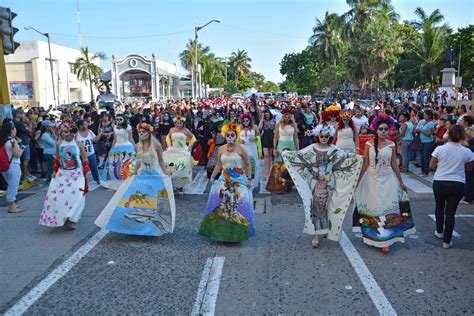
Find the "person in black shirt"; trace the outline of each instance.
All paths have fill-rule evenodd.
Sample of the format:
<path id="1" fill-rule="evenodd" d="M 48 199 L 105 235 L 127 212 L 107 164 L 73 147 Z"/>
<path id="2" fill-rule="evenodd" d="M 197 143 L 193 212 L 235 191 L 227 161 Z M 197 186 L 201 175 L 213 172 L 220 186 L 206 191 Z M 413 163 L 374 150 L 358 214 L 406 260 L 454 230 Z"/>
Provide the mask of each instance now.
<path id="1" fill-rule="evenodd" d="M 24 115 L 24 111 L 21 109 L 17 109 L 13 111 L 13 115 L 14 119 L 13 120 L 15 127 L 17 131 L 17 138 L 21 139 L 21 147 L 24 147 L 24 150 L 21 159 L 22 179 L 32 183 L 36 177 L 32 176 L 29 172 L 30 150 L 30 130 L 27 124 L 23 121 Z"/>

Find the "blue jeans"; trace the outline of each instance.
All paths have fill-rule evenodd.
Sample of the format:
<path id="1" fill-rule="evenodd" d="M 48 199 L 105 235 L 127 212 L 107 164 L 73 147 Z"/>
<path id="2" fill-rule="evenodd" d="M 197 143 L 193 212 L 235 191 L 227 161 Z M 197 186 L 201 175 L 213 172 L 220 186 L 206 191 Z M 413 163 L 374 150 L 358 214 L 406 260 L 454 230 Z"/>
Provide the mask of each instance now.
<path id="1" fill-rule="evenodd" d="M 54 156 L 51 154 L 43 154 L 44 159 L 45 157 L 47 168 L 46 173 L 46 177 L 49 181 L 51 178 L 51 176 L 53 172 L 53 168 Z"/>
<path id="2" fill-rule="evenodd" d="M 409 166 L 409 146 L 411 141 L 409 140 L 401 140 L 401 148 L 400 148 L 402 160 L 402 167 L 408 170 Z"/>
<path id="3" fill-rule="evenodd" d="M 18 188 L 20 183 L 21 175 L 21 169 L 20 164 L 16 163 L 11 163 L 9 168 L 7 171 L 3 172 L 2 173 L 3 176 L 8 185 L 6 196 L 7 203 L 11 203 L 16 201 L 16 196 L 18 192 Z"/>
<path id="4" fill-rule="evenodd" d="M 433 142 L 428 142 L 426 143 L 422 143 L 422 150 L 421 165 L 421 169 L 424 174 L 428 174 L 429 172 L 429 164 L 433 147 Z"/>
<path id="5" fill-rule="evenodd" d="M 94 154 L 89 156 L 88 157 L 89 165 L 93 178 L 96 182 L 98 182 L 100 181 L 98 169 L 97 164 L 97 159 L 96 154 Z"/>

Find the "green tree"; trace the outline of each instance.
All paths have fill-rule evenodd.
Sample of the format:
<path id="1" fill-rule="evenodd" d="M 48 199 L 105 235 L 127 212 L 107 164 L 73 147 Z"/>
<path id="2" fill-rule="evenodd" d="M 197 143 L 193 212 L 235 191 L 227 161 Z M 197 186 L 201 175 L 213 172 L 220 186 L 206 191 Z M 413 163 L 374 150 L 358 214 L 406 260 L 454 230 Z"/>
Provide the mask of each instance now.
<path id="1" fill-rule="evenodd" d="M 326 11 L 324 20 L 322 22 L 316 17 L 316 24 L 313 28 L 313 35 L 309 38 L 309 43 L 318 47 L 321 60 L 326 61 L 329 63 L 335 64 L 341 53 L 344 44 L 341 35 L 343 24 L 343 19 L 334 13 L 330 14 Z"/>
<path id="2" fill-rule="evenodd" d="M 234 75 L 235 82 L 237 87 L 239 87 L 239 77 L 242 77 L 248 74 L 249 74 L 251 67 L 250 63 L 252 60 L 248 55 L 248 53 L 244 50 L 238 50 L 237 52 L 233 52 L 229 60 L 230 67 L 231 71 Z"/>
<path id="3" fill-rule="evenodd" d="M 103 87 L 105 88 L 106 92 L 107 93 L 111 93 L 112 83 L 110 79 L 96 79 L 95 82 L 97 88 L 99 89 Z"/>
<path id="4" fill-rule="evenodd" d="M 412 22 L 413 26 L 414 26 L 419 30 L 423 28 L 423 26 L 427 25 L 436 27 L 440 23 L 444 20 L 444 16 L 441 13 L 439 9 L 434 10 L 431 14 L 427 15 L 423 8 L 419 7 L 417 7 L 414 12 L 418 18 L 419 19 Z M 445 27 L 447 27 L 446 24 Z"/>
<path id="5" fill-rule="evenodd" d="M 272 81 L 265 81 L 265 83 L 263 85 L 262 91 L 265 92 L 280 92 L 280 88 L 277 84 Z"/>
<path id="6" fill-rule="evenodd" d="M 463 79 L 463 86 L 470 87 L 474 84 L 473 80 L 474 72 L 474 25 L 472 24 L 468 26 L 463 28 L 459 28 L 456 33 L 450 35 L 447 40 L 447 47 L 453 47 L 455 56 L 459 56 L 460 43 L 461 45 L 461 70 L 460 74 Z"/>
<path id="7" fill-rule="evenodd" d="M 264 75 L 261 74 L 256 72 L 250 72 L 247 77 L 252 81 L 252 87 L 256 88 L 257 90 L 261 90 L 261 86 L 262 88 L 265 82 L 265 78 Z"/>
<path id="8" fill-rule="evenodd" d="M 73 73 L 77 76 L 78 80 L 88 82 L 90 87 L 91 101 L 94 101 L 93 90 L 93 84 L 96 77 L 103 73 L 102 68 L 95 63 L 105 58 L 105 54 L 101 52 L 98 52 L 91 55 L 89 53 L 88 47 L 81 47 L 81 56 L 77 58 L 73 64 Z"/>

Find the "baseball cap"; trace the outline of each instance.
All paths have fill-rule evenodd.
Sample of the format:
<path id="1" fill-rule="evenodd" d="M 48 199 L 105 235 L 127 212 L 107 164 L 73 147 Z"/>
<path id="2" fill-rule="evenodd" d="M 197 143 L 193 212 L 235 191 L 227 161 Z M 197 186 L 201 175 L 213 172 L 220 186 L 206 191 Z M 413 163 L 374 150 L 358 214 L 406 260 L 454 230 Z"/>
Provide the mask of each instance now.
<path id="1" fill-rule="evenodd" d="M 55 125 L 49 120 L 44 120 L 41 122 L 41 126 L 47 127 L 51 127 Z"/>

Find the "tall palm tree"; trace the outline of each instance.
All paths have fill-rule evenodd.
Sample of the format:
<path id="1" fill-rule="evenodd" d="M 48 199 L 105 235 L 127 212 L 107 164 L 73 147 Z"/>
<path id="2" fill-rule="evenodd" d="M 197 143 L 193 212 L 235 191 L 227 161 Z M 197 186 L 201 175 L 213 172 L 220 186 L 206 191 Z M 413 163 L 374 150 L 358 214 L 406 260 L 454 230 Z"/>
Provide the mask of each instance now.
<path id="1" fill-rule="evenodd" d="M 236 86 L 238 86 L 238 79 L 239 77 L 247 75 L 250 71 L 251 66 L 250 63 L 252 60 L 248 55 L 248 53 L 244 50 L 237 50 L 237 52 L 233 52 L 231 55 L 230 60 L 229 62 L 234 73 L 235 78 Z"/>
<path id="2" fill-rule="evenodd" d="M 341 34 L 343 23 L 343 19 L 337 15 L 338 14 L 326 12 L 323 22 L 316 18 L 316 24 L 313 28 L 313 35 L 309 38 L 309 43 L 319 48 L 319 54 L 322 60 L 335 64 L 340 54 L 343 47 L 343 42 Z"/>
<path id="3" fill-rule="evenodd" d="M 441 13 L 439 9 L 434 10 L 431 14 L 427 15 L 423 8 L 419 7 L 418 6 L 414 12 L 415 14 L 418 18 L 418 20 L 416 20 L 412 21 L 412 25 L 414 25 L 417 29 L 421 29 L 423 26 L 428 24 L 434 26 L 436 26 L 444 20 L 444 16 Z"/>
<path id="4" fill-rule="evenodd" d="M 410 56 L 408 59 L 414 67 L 412 70 L 421 74 L 424 81 L 428 79 L 430 83 L 431 87 L 433 87 L 435 79 L 439 72 L 440 64 L 444 55 L 446 41 L 448 33 L 446 28 L 442 27 L 436 27 L 430 24 L 423 24 L 421 28 L 422 35 L 421 40 L 411 44 L 410 47 Z"/>
<path id="5" fill-rule="evenodd" d="M 195 41 L 190 39 L 186 45 L 185 49 L 180 55 L 180 59 L 181 63 L 186 70 L 190 72 L 192 81 L 194 81 L 195 71 L 196 46 Z M 210 52 L 210 48 L 207 46 L 202 46 L 202 44 L 198 43 L 198 61 L 202 66 L 204 68 L 203 62 L 203 58 Z"/>
<path id="6" fill-rule="evenodd" d="M 73 71 L 76 75 L 78 79 L 82 81 L 89 82 L 91 97 L 91 101 L 94 101 L 93 90 L 93 83 L 96 77 L 103 73 L 102 68 L 98 66 L 95 62 L 101 60 L 105 58 L 105 54 L 101 52 L 94 53 L 92 56 L 89 53 L 88 47 L 81 47 L 81 56 L 77 58 L 73 64 Z"/>
<path id="7" fill-rule="evenodd" d="M 398 20 L 399 16 L 396 13 L 392 4 L 391 5 L 391 0 L 346 0 L 347 5 L 352 8 L 350 10 L 342 15 L 342 19 L 346 22 L 344 29 L 344 34 L 346 38 L 351 38 L 356 31 L 362 29 L 366 22 L 376 18 L 382 18 L 388 22 Z"/>

